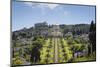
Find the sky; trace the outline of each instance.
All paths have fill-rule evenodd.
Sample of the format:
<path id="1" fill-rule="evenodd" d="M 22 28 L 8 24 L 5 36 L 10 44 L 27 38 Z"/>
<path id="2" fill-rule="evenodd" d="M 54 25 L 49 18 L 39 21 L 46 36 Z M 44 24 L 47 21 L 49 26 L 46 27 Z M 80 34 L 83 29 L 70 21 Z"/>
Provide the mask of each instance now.
<path id="1" fill-rule="evenodd" d="M 13 1 L 12 4 L 12 31 L 14 31 L 24 28 L 24 27 L 28 28 L 34 26 L 35 23 L 40 23 L 45 21 L 49 24 L 67 24 L 65 25 L 74 24 L 90 24 L 93 19 L 95 22 L 95 7 L 93 6 L 84 6 L 76 5 L 60 4 L 56 4 L 46 3 L 42 3 L 26 2 L 19 2 Z"/>

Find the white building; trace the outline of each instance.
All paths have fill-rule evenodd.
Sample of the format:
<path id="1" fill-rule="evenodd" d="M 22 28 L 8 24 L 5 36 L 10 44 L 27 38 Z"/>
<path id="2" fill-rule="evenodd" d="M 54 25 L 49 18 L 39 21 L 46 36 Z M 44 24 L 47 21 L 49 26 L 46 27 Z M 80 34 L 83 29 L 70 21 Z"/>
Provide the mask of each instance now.
<path id="1" fill-rule="evenodd" d="M 55 26 L 54 24 L 50 30 L 50 35 L 53 36 L 63 36 L 62 32 L 61 34 L 61 30 L 59 26 L 59 25 L 56 24 Z"/>

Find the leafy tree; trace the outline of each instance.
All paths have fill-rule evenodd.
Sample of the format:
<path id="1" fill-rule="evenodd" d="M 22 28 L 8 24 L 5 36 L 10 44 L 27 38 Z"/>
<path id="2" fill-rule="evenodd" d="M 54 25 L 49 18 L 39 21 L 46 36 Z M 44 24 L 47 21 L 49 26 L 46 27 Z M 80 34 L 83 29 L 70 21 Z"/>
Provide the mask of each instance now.
<path id="1" fill-rule="evenodd" d="M 44 39 L 41 37 L 35 37 L 33 40 L 32 47 L 33 45 L 31 53 L 31 58 L 30 59 L 32 63 L 34 62 L 35 63 L 40 61 L 40 50 L 42 47 L 44 43 Z"/>
<path id="2" fill-rule="evenodd" d="M 74 55 L 75 53 L 83 51 L 84 48 L 85 50 L 85 46 L 83 45 L 78 44 L 74 44 L 71 48 L 73 55 L 73 59 L 74 57 Z"/>
<path id="3" fill-rule="evenodd" d="M 35 63 L 40 61 L 40 52 L 38 48 L 38 47 L 35 46 L 35 48 L 34 46 L 31 52 L 31 59 L 30 59 L 32 63 L 34 62 Z"/>

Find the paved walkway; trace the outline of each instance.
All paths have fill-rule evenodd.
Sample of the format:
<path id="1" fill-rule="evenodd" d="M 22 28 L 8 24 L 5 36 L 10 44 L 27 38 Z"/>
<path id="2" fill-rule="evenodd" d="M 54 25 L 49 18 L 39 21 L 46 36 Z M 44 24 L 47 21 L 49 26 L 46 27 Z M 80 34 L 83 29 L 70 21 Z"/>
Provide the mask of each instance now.
<path id="1" fill-rule="evenodd" d="M 54 47 L 55 51 L 55 63 L 58 63 L 58 38 L 54 38 L 54 43 L 55 49 Z"/>

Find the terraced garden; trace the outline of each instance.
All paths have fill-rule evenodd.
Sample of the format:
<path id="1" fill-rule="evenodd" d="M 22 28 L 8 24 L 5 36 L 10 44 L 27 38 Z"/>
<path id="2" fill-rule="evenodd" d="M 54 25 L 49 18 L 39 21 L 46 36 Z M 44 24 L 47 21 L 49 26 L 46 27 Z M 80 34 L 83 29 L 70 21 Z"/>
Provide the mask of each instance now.
<path id="1" fill-rule="evenodd" d="M 67 62 L 72 58 L 72 51 L 71 51 L 69 46 L 67 44 L 66 40 L 63 38 L 49 38 L 44 42 L 46 42 L 44 46 L 43 47 L 40 52 L 41 53 L 41 57 L 40 55 L 41 59 L 40 64 L 46 64 L 49 63 L 47 64 L 54 63 Z"/>
<path id="2" fill-rule="evenodd" d="M 41 53 L 40 58 L 41 56 L 41 61 L 40 62 L 41 64 L 54 63 L 54 39 L 52 38 L 48 38 L 45 43 L 45 44 L 41 50 L 40 53 Z"/>
<path id="3" fill-rule="evenodd" d="M 64 38 L 60 38 L 62 39 L 58 39 L 60 40 L 59 43 L 59 62 L 68 62 L 72 57 L 72 53 L 69 46 L 68 45 Z"/>
<path id="4" fill-rule="evenodd" d="M 74 40 L 72 45 L 71 43 L 70 45 L 69 41 L 71 40 L 64 38 L 58 38 L 52 37 L 54 38 L 49 38 L 45 41 L 45 45 L 43 45 L 42 49 L 40 51 L 41 55 L 39 56 L 41 57 L 40 64 L 45 64 L 60 63 L 67 63 L 74 62 L 85 61 L 89 60 L 90 59 L 85 57 L 87 57 L 87 55 L 86 54 L 82 55 L 83 54 L 79 54 L 77 53 L 82 53 L 82 51 L 87 49 L 87 45 L 85 45 L 78 43 Z M 91 59 L 90 60 L 94 60 L 92 59 Z M 82 60 L 83 59 L 85 60 Z"/>
<path id="5" fill-rule="evenodd" d="M 19 51 L 15 53 L 14 54 L 15 58 L 13 58 L 14 60 L 14 64 L 21 64 L 19 65 L 24 64 L 28 64 L 26 65 L 31 64 L 45 64 L 60 63 L 66 63 L 77 62 L 86 61 L 90 61 L 95 60 L 95 52 L 93 55 L 89 56 L 87 55 L 88 53 L 87 54 L 88 47 L 88 43 L 81 43 L 80 39 L 76 38 L 78 39 L 74 39 L 70 37 L 65 38 L 61 37 L 50 37 L 52 38 L 40 39 L 35 40 L 37 41 L 32 41 L 34 42 L 30 45 L 21 46 L 23 48 L 19 48 Z M 39 52 L 38 50 L 34 50 L 33 52 L 34 47 L 36 48 L 38 47 L 35 47 L 35 43 L 36 45 L 37 46 L 40 47 Z M 38 53 L 34 55 L 37 57 L 38 56 L 37 60 L 36 58 L 34 59 L 32 52 L 34 53 Z M 39 45 L 42 44 L 42 47 Z M 18 48 L 19 46 L 15 47 Z M 40 53 L 39 55 L 37 54 Z M 85 49 L 85 53 L 84 51 Z M 33 60 L 32 58 L 33 56 Z"/>

